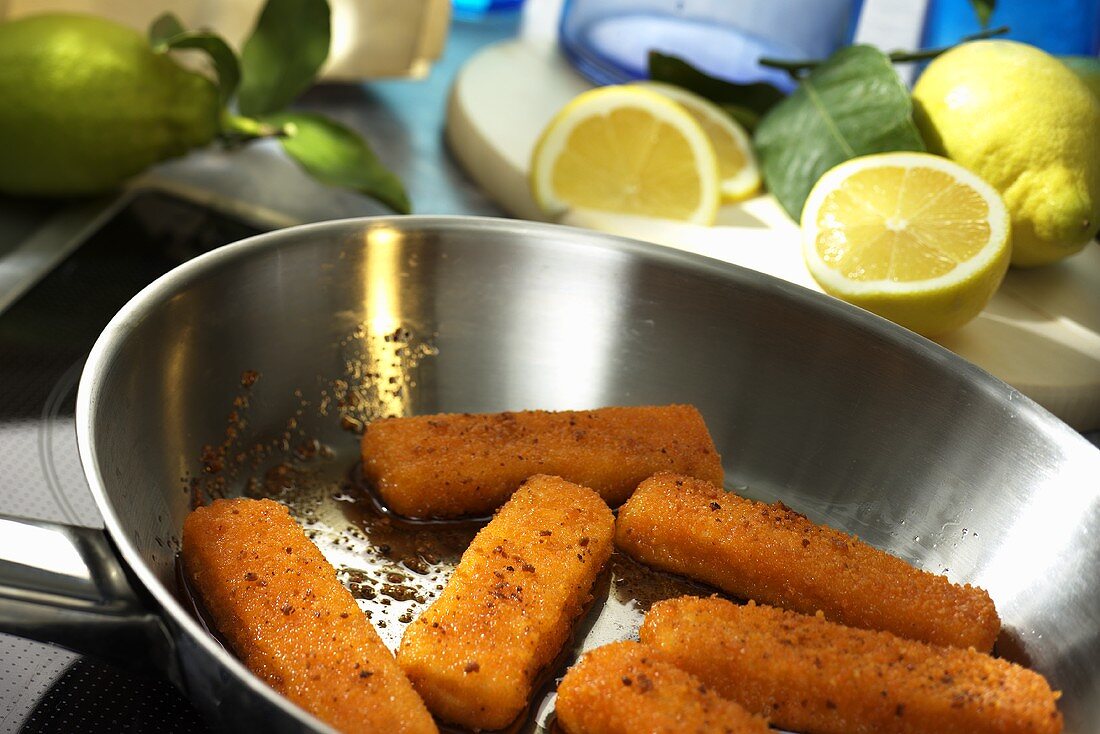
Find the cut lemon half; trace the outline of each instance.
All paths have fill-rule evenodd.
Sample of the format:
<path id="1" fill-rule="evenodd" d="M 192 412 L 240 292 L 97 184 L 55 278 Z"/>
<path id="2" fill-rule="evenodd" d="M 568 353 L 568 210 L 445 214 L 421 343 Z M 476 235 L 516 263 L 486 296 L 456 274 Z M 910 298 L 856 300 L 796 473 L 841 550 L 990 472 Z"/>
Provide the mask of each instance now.
<path id="1" fill-rule="evenodd" d="M 944 333 L 965 324 L 982 310 L 1003 280 L 1010 258 L 1008 213 L 1000 194 L 976 175 L 946 158 L 920 153 L 888 153 L 851 159 L 826 172 L 812 189 L 801 216 L 805 263 L 815 280 L 828 293 L 887 318 L 926 336 Z"/>
<path id="2" fill-rule="evenodd" d="M 534 197 L 541 210 L 556 216 L 574 207 L 711 224 L 715 217 L 719 200 L 718 165 L 713 146 L 701 126 L 683 107 L 655 92 L 634 85 L 603 87 L 579 95 L 555 116 L 538 140 L 532 158 L 530 183 Z"/>
<path id="3" fill-rule="evenodd" d="M 644 88 L 650 89 L 677 102 L 698 122 L 712 143 L 717 157 L 720 192 L 723 200 L 731 202 L 738 201 L 751 197 L 761 189 L 761 179 L 759 169 L 748 135 L 742 127 L 716 104 L 705 98 L 674 85 L 657 82 L 646 81 L 638 83 Z"/>

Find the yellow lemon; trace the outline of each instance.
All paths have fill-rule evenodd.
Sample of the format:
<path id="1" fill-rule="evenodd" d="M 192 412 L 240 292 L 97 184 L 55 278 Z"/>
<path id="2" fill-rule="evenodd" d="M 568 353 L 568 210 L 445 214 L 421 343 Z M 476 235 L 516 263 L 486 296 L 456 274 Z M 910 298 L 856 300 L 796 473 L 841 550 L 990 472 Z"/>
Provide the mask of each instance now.
<path id="1" fill-rule="evenodd" d="M 0 24 L 0 180 L 0 193 L 59 196 L 93 194 L 108 190 L 152 164 L 210 142 L 218 131 L 220 107 L 215 86 L 203 76 L 185 70 L 165 55 L 154 53 L 145 37 L 130 28 L 96 17 L 70 13 L 31 16 Z"/>
<path id="2" fill-rule="evenodd" d="M 915 119 L 931 151 L 944 154 L 979 175 L 1001 193 L 1012 217 L 1013 244 L 1012 263 L 1023 267 L 1049 263 L 1076 253 L 1095 237 L 1100 226 L 1100 103 L 1067 65 L 1033 46 L 1010 41 L 988 40 L 963 44 L 932 61 L 914 87 Z"/>
<path id="3" fill-rule="evenodd" d="M 801 217 L 805 261 L 810 272 L 825 291 L 925 335 L 941 334 L 963 325 L 982 310 L 1000 284 L 1008 267 L 1010 222 L 1002 197 L 988 184 L 962 166 L 941 157 L 918 153 L 887 153 L 851 159 L 825 173 L 810 192 Z"/>
<path id="4" fill-rule="evenodd" d="M 684 108 L 660 94 L 636 85 L 603 87 L 579 95 L 553 118 L 536 144 L 531 163 L 530 184 L 536 203 L 553 217 L 575 208 L 623 213 L 711 224 L 715 217 L 719 199 L 718 163 L 714 148 L 703 128 Z"/>

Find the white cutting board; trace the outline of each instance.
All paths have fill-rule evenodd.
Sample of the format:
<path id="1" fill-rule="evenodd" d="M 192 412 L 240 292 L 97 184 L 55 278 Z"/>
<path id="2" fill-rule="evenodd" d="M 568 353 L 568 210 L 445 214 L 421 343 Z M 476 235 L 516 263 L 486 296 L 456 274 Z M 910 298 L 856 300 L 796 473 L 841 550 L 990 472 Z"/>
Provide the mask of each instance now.
<path id="1" fill-rule="evenodd" d="M 1092 244 L 1081 254 L 1055 265 L 1028 271 L 1011 270 L 999 291 L 982 314 L 965 327 L 936 341 L 1027 394 L 1078 430 L 1100 429 L 1100 246 Z M 454 154 L 474 180 L 513 217 L 545 220 L 530 197 L 527 181 L 528 162 L 537 137 L 558 108 L 592 85 L 575 72 L 551 44 L 514 39 L 486 48 L 470 60 L 458 74 L 449 99 L 446 136 Z M 723 208 L 714 227 L 589 212 L 573 212 L 562 222 L 666 245 L 748 267 L 820 291 L 802 262 L 798 229 L 772 197 L 764 196 Z"/>

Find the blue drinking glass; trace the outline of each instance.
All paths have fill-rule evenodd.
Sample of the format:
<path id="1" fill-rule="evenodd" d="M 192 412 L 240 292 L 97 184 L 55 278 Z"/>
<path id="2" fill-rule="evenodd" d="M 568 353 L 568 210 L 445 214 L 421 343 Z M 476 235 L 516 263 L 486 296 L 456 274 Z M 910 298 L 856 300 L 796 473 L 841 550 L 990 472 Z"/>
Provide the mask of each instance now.
<path id="1" fill-rule="evenodd" d="M 487 14 L 502 11 L 509 11 L 517 9 L 523 4 L 524 0 L 452 0 L 452 5 L 456 18 L 470 20 L 475 20 Z"/>
<path id="2" fill-rule="evenodd" d="M 1032 44 L 1052 54 L 1065 55 L 1097 55 L 1100 51 L 1100 0 L 998 0 L 990 20 L 991 27 L 1006 25 L 1011 29 L 1004 37 Z M 969 0 L 931 0 L 926 15 L 922 45 L 927 48 L 953 45 L 963 37 L 981 31 L 978 19 Z"/>
<path id="3" fill-rule="evenodd" d="M 795 86 L 786 72 L 761 66 L 757 62 L 763 56 L 792 60 L 824 58 L 851 40 L 862 0 L 565 0 L 559 32 L 560 45 L 577 69 L 597 84 L 612 84 L 647 78 L 647 57 L 650 49 L 681 57 L 711 75 L 742 83 L 767 82 L 788 91 Z"/>

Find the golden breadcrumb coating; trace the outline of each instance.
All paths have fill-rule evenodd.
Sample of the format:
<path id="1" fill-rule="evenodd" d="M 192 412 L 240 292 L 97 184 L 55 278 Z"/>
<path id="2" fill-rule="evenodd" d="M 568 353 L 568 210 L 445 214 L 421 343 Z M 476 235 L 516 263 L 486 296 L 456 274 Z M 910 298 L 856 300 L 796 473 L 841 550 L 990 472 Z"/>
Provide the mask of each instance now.
<path id="1" fill-rule="evenodd" d="M 586 411 L 549 412 L 539 411 L 492 414 L 446 414 L 387 419 L 371 422 L 362 438 L 363 471 L 391 510 L 408 517 L 441 518 L 487 515 L 504 503 L 524 479 L 535 474 L 557 475 L 597 491 L 611 507 L 622 503 L 642 480 L 658 471 L 668 470 L 723 483 L 722 463 L 700 413 L 690 405 L 672 405 L 651 407 L 615 407 Z"/>
<path id="2" fill-rule="evenodd" d="M 439 731 L 432 718 L 373 627 L 335 575 L 335 571 L 288 513 L 287 507 L 269 500 L 218 500 L 191 513 L 184 522 L 182 558 L 186 574 L 223 637 L 247 667 L 290 700 L 337 729 L 346 732 L 370 731 L 424 733 Z"/>
<path id="3" fill-rule="evenodd" d="M 556 721 L 569 734 L 766 734 L 770 731 L 764 719 L 751 714 L 739 705 L 718 695 L 694 677 L 661 657 L 657 651 L 635 642 L 623 641 L 602 646 L 587 653 L 565 675 L 558 687 L 556 703 Z"/>
<path id="4" fill-rule="evenodd" d="M 705 481 L 664 472 L 643 482 L 617 515 L 616 546 L 643 563 L 709 583 L 730 594 L 808 614 L 822 611 L 827 619 L 856 627 L 882 630 L 929 643 L 990 651 L 1002 625 L 992 601 L 984 589 L 950 583 L 947 578 L 914 568 L 906 562 L 838 530 L 816 524 L 781 504 L 770 505 L 741 498 Z"/>
<path id="5" fill-rule="evenodd" d="M 473 540 L 439 598 L 405 632 L 396 658 L 430 709 L 439 719 L 473 729 L 501 729 L 513 721 L 525 708 L 539 673 L 556 657 L 588 600 L 593 583 L 612 552 L 613 515 L 595 492 L 557 477 L 535 476 L 528 479 Z"/>
<path id="6" fill-rule="evenodd" d="M 1017 665 L 973 650 L 936 646 L 883 632 L 847 627 L 813 616 L 752 604 L 742 606 L 720 599 L 681 598 L 657 603 L 647 615 L 641 630 L 641 640 L 724 696 L 769 719 L 776 727 L 811 734 L 1058 734 L 1064 725 L 1056 704 L 1057 697 L 1042 676 Z"/>

